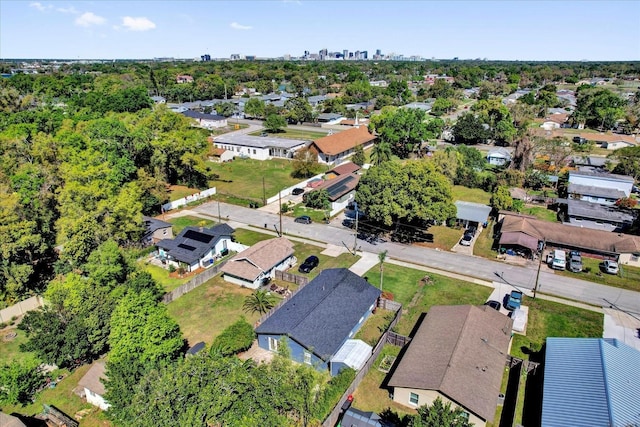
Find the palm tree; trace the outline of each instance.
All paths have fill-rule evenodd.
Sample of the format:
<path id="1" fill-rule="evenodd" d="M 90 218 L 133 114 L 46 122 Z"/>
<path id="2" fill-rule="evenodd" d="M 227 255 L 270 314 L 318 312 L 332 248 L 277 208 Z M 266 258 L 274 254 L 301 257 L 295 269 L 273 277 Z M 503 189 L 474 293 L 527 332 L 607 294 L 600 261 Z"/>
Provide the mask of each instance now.
<path id="1" fill-rule="evenodd" d="M 387 254 L 387 250 L 384 250 L 378 254 L 378 258 L 380 263 L 380 289 L 382 292 L 383 282 L 383 265 L 386 259 Z"/>
<path id="2" fill-rule="evenodd" d="M 243 309 L 245 312 L 252 313 L 266 314 L 270 309 L 274 307 L 274 298 L 268 294 L 266 290 L 256 290 L 255 292 L 245 298 L 243 305 Z"/>
<path id="3" fill-rule="evenodd" d="M 391 159 L 391 146 L 386 142 L 380 141 L 376 143 L 372 149 L 370 156 L 372 163 L 378 166 L 382 163 Z"/>

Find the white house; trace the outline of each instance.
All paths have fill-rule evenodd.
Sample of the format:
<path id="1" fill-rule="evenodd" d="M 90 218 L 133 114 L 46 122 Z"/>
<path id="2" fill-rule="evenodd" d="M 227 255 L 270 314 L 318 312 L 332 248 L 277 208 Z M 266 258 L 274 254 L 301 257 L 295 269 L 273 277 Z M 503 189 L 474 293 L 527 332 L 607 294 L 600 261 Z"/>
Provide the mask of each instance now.
<path id="1" fill-rule="evenodd" d="M 571 198 L 606 205 L 613 205 L 618 199 L 630 196 L 634 182 L 633 178 L 629 176 L 619 175 L 595 171 L 570 171 L 569 176 L 568 192 Z"/>
<path id="2" fill-rule="evenodd" d="M 501 166 L 508 165 L 511 161 L 511 154 L 504 148 L 500 147 L 500 148 L 493 150 L 489 151 L 487 155 L 487 160 L 490 165 Z"/>
<path id="3" fill-rule="evenodd" d="M 232 257 L 221 269 L 225 281 L 253 289 L 257 289 L 264 283 L 265 279 L 270 279 L 275 277 L 275 270 L 283 271 L 296 264 L 296 259 L 294 255 L 293 245 L 290 241 L 283 237 L 279 237 L 259 242 Z"/>
<path id="4" fill-rule="evenodd" d="M 194 119 L 198 124 L 200 126 L 207 129 L 219 128 L 227 126 L 227 118 L 223 116 L 202 113 L 195 111 L 189 110 L 180 112 L 185 116 Z"/>
<path id="5" fill-rule="evenodd" d="M 303 140 L 286 139 L 267 136 L 263 137 L 233 133 L 221 135 L 213 139 L 215 147 L 223 149 L 233 153 L 234 157 L 244 157 L 259 160 L 266 160 L 272 158 L 293 158 L 295 152 L 305 147 L 308 142 Z"/>
<path id="6" fill-rule="evenodd" d="M 350 129 L 320 138 L 311 143 L 309 148 L 317 154 L 319 163 L 332 164 L 339 164 L 355 153 L 355 148 L 360 145 L 365 149 L 372 145 L 376 137 L 369 132 L 367 126 L 357 126 Z"/>
<path id="7" fill-rule="evenodd" d="M 87 402 L 98 407 L 103 410 L 107 410 L 111 405 L 102 397 L 105 393 L 105 388 L 101 380 L 105 378 L 105 365 L 104 361 L 96 361 L 93 365 L 79 381 L 77 390 L 81 397 L 86 398 Z"/>
<path id="8" fill-rule="evenodd" d="M 217 258 L 225 255 L 233 244 L 232 239 L 233 228 L 228 225 L 223 223 L 210 228 L 194 227 L 193 226 L 185 227 L 175 239 L 164 239 L 156 243 L 159 257 L 163 261 L 176 266 L 183 265 L 187 265 L 187 271 L 193 271 L 199 268 L 205 268 L 213 264 Z"/>

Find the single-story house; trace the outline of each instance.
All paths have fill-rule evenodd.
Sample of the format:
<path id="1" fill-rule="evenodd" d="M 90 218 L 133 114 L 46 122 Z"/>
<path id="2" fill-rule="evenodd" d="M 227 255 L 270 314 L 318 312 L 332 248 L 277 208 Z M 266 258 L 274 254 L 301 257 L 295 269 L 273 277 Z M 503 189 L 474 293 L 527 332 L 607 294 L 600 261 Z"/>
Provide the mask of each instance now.
<path id="1" fill-rule="evenodd" d="M 177 75 L 176 78 L 176 82 L 179 84 L 188 83 L 192 83 L 194 80 L 192 76 L 188 75 Z"/>
<path id="2" fill-rule="evenodd" d="M 311 143 L 310 149 L 318 154 L 318 159 L 319 163 L 332 164 L 340 163 L 355 153 L 355 147 L 361 146 L 365 149 L 372 145 L 376 137 L 370 133 L 366 126 L 359 126 L 317 139 Z"/>
<path id="3" fill-rule="evenodd" d="M 205 268 L 213 264 L 216 259 L 225 255 L 228 251 L 229 246 L 232 241 L 232 235 L 235 230 L 227 224 L 219 224 L 210 228 L 196 227 L 190 226 L 186 227 L 173 239 L 163 239 L 156 244 L 159 254 L 160 259 L 177 266 L 184 263 L 187 267 L 187 271 L 193 271 L 199 268 Z"/>
<path id="4" fill-rule="evenodd" d="M 233 283 L 253 289 L 259 288 L 265 279 L 275 277 L 275 270 L 283 271 L 296 264 L 296 259 L 294 256 L 293 244 L 287 239 L 283 237 L 279 237 L 259 242 L 232 257 L 228 261 L 222 268 L 223 276 L 224 280 Z"/>
<path id="5" fill-rule="evenodd" d="M 599 133 L 583 132 L 579 136 L 593 142 L 608 150 L 615 150 L 621 148 L 637 146 L 636 138 L 632 135 L 628 135 L 609 133 Z"/>
<path id="6" fill-rule="evenodd" d="M 319 115 L 318 113 L 317 121 L 320 123 L 337 123 L 344 118 L 344 116 L 340 114 L 336 113 L 320 113 Z"/>
<path id="7" fill-rule="evenodd" d="M 622 232 L 629 228 L 635 220 L 635 216 L 625 210 L 622 210 L 614 206 L 604 205 L 579 200 L 567 199 L 567 217 L 565 222 L 573 226 L 605 231 L 612 232 Z"/>
<path id="8" fill-rule="evenodd" d="M 213 147 L 210 152 L 209 156 L 209 160 L 220 163 L 226 162 L 232 160 L 234 157 L 234 153 L 230 151 L 223 148 Z M 213 142 L 213 140 L 211 137 L 210 141 Z"/>
<path id="9" fill-rule="evenodd" d="M 432 109 L 433 103 L 427 102 L 412 102 L 402 106 L 401 108 L 414 109 L 416 109 L 424 111 L 425 113 L 429 113 Z"/>
<path id="10" fill-rule="evenodd" d="M 478 228 L 487 222 L 492 209 L 491 207 L 483 204 L 463 201 L 456 201 L 455 204 L 457 210 L 456 219 L 460 223 L 465 227 L 472 225 L 478 226 Z"/>
<path id="11" fill-rule="evenodd" d="M 355 190 L 360 179 L 360 175 L 354 173 L 350 173 L 346 175 L 341 175 L 323 182 L 312 191 L 326 190 L 331 206 L 331 215 L 334 215 L 348 206 L 350 202 L 354 200 L 355 196 Z"/>
<path id="12" fill-rule="evenodd" d="M 325 269 L 315 278 L 296 293 L 255 329 L 260 347 L 275 352 L 284 342 L 289 348 L 289 353 L 294 361 L 311 365 L 320 370 L 326 370 L 335 375 L 352 361 L 352 368 L 357 369 L 362 368 L 361 361 L 371 356 L 371 347 L 366 344 L 353 343 L 353 337 L 371 314 L 375 307 L 381 291 L 356 274 L 344 268 Z M 342 352 L 344 346 L 350 348 Z"/>
<path id="13" fill-rule="evenodd" d="M 339 176 L 356 173 L 361 170 L 361 167 L 354 163 L 349 161 L 341 164 L 335 167 L 331 170 L 326 173 L 325 176 L 326 179 L 333 179 Z"/>
<path id="14" fill-rule="evenodd" d="M 152 96 L 151 99 L 155 104 L 165 104 L 167 99 L 161 96 Z"/>
<path id="15" fill-rule="evenodd" d="M 172 224 L 158 219 L 146 216 L 143 216 L 143 220 L 145 227 L 145 233 L 141 240 L 142 244 L 147 245 L 155 244 L 163 239 L 172 239 L 173 235 Z"/>
<path id="16" fill-rule="evenodd" d="M 609 232 L 600 230 L 584 229 L 577 233 L 574 226 L 540 220 L 535 218 L 506 211 L 501 211 L 499 215 L 500 231 L 499 246 L 518 246 L 536 252 L 544 240 L 548 245 L 561 248 L 574 249 L 607 257 L 617 258 L 619 263 L 633 266 L 640 267 L 640 236 Z"/>
<path id="17" fill-rule="evenodd" d="M 558 129 L 564 126 L 568 119 L 568 113 L 555 113 L 557 114 L 552 114 L 546 117 L 540 127 L 546 130 Z"/>
<path id="18" fill-rule="evenodd" d="M 606 338 L 560 338 L 548 337 L 546 343 L 541 422 L 541 427 L 606 426 L 626 427 L 638 425 L 640 410 L 640 352 L 616 339 Z"/>
<path id="19" fill-rule="evenodd" d="M 501 166 L 507 165 L 510 163 L 512 158 L 510 153 L 502 147 L 489 151 L 487 155 L 487 160 L 490 165 Z"/>
<path id="20" fill-rule="evenodd" d="M 287 139 L 270 136 L 255 136 L 233 133 L 218 136 L 213 139 L 214 147 L 225 149 L 232 153 L 236 157 L 246 157 L 258 160 L 266 160 L 274 157 L 279 158 L 293 158 L 296 151 L 305 147 L 309 143 L 304 140 Z"/>
<path id="21" fill-rule="evenodd" d="M 634 183 L 634 178 L 629 176 L 612 174 L 596 170 L 586 171 L 587 170 L 569 171 L 568 192 L 571 198 L 606 205 L 613 205 L 618 199 L 630 196 Z"/>
<path id="22" fill-rule="evenodd" d="M 393 400 L 402 405 L 413 408 L 431 404 L 438 397 L 455 407 L 459 407 L 469 415 L 469 421 L 476 426 L 484 426 L 486 422 L 493 422 L 501 389 L 501 383 L 509 351 L 513 321 L 505 315 L 487 306 L 459 305 L 461 306 L 432 306 L 422 322 L 388 382 L 389 386 L 393 388 Z"/>
<path id="23" fill-rule="evenodd" d="M 96 406 L 103 410 L 106 410 L 111 406 L 103 397 L 106 391 L 102 380 L 106 378 L 105 374 L 106 370 L 104 361 L 100 360 L 95 362 L 83 377 L 79 380 L 77 389 L 81 397 L 86 398 L 87 402 Z"/>
<path id="24" fill-rule="evenodd" d="M 227 118 L 223 116 L 210 114 L 202 113 L 195 111 L 187 110 L 180 113 L 185 116 L 193 119 L 202 127 L 208 129 L 219 128 L 227 126 Z"/>
<path id="25" fill-rule="evenodd" d="M 380 416 L 374 412 L 367 412 L 359 410 L 353 407 L 346 410 L 339 424 L 340 427 L 383 427 L 382 420 Z"/>
<path id="26" fill-rule="evenodd" d="M 18 417 L 1 412 L 0 413 L 0 426 L 5 427 L 27 427 Z"/>

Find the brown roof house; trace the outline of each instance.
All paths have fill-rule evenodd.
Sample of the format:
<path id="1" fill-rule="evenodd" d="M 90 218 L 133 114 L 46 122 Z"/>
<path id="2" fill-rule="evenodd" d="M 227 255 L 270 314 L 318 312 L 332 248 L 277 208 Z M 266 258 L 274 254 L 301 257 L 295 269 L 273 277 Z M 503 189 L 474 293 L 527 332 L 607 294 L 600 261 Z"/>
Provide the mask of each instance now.
<path id="1" fill-rule="evenodd" d="M 628 135 L 609 133 L 596 133 L 584 132 L 579 135 L 588 141 L 592 141 L 604 148 L 608 150 L 615 150 L 621 148 L 637 146 L 636 138 L 632 135 Z"/>
<path id="2" fill-rule="evenodd" d="M 366 148 L 373 144 L 376 137 L 368 131 L 367 126 L 360 126 L 323 137 L 318 139 L 311 143 L 309 148 L 318 154 L 318 159 L 319 163 L 332 164 L 340 163 L 344 160 L 354 154 L 356 147 L 360 145 Z"/>
<path id="3" fill-rule="evenodd" d="M 101 380 L 102 379 L 106 378 L 105 373 L 106 370 L 104 361 L 100 360 L 95 362 L 91 368 L 87 372 L 80 380 L 76 389 L 76 392 L 82 397 L 86 398 L 87 402 L 99 407 L 103 410 L 107 410 L 111 405 L 102 397 L 105 393 L 105 388 Z"/>
<path id="4" fill-rule="evenodd" d="M 223 276 L 224 280 L 236 284 L 253 289 L 259 288 L 262 284 L 275 276 L 275 270 L 283 271 L 293 266 L 296 262 L 294 255 L 293 245 L 290 241 L 283 237 L 279 237 L 262 241 L 255 244 L 249 248 L 233 256 L 222 268 Z"/>
<path id="5" fill-rule="evenodd" d="M 323 182 L 312 191 L 317 191 L 326 190 L 327 192 L 330 203 L 330 216 L 334 215 L 346 208 L 355 198 L 355 191 L 361 176 L 353 172 L 345 175 L 341 175 L 332 179 L 327 180 Z"/>
<path id="6" fill-rule="evenodd" d="M 493 422 L 499 398 L 502 378 L 504 374 L 511 338 L 512 320 L 503 314 L 487 306 L 460 305 L 462 306 L 433 306 L 420 326 L 388 383 L 393 389 L 393 400 L 403 405 L 414 408 L 430 404 L 438 397 L 468 413 L 470 422 L 477 427 L 484 426 L 486 422 Z"/>

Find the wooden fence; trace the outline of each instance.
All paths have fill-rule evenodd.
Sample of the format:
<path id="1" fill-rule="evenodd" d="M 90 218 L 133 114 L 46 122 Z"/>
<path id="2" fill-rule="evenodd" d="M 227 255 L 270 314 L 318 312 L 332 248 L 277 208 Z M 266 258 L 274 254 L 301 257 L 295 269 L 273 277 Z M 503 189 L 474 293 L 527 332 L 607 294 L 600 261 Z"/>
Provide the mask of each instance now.
<path id="1" fill-rule="evenodd" d="M 401 347 L 403 347 L 411 341 L 411 338 L 406 336 L 401 335 L 391 331 L 388 331 L 387 336 L 387 343 L 390 344 Z"/>
<path id="2" fill-rule="evenodd" d="M 384 345 L 388 343 L 388 338 L 391 328 L 397 324 L 401 316 L 401 304 L 400 304 L 400 309 L 396 311 L 396 314 L 385 332 L 381 337 L 372 351 L 371 355 L 365 363 L 363 367 L 356 375 L 354 379 L 331 412 L 323 422 L 322 427 L 334 427 L 342 413 L 342 405 L 345 403 L 349 396 L 353 394 L 358 386 L 372 367 L 383 349 Z"/>
<path id="3" fill-rule="evenodd" d="M 310 280 L 306 277 L 283 271 L 277 270 L 275 272 L 275 279 L 282 280 L 288 282 L 293 283 L 299 286 L 305 286 Z"/>
<path id="4" fill-rule="evenodd" d="M 220 263 L 209 268 L 196 276 L 188 282 L 171 291 L 163 295 L 163 303 L 167 304 L 198 287 L 218 274 L 221 268 L 226 264 L 227 260 L 225 260 Z"/>

